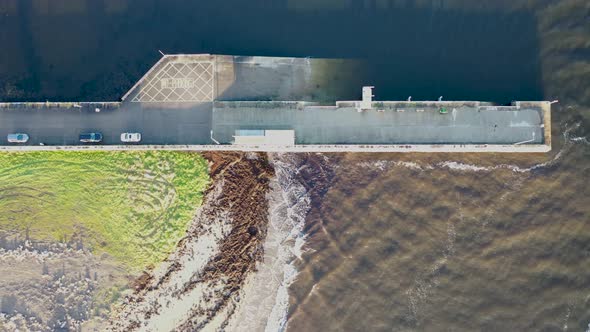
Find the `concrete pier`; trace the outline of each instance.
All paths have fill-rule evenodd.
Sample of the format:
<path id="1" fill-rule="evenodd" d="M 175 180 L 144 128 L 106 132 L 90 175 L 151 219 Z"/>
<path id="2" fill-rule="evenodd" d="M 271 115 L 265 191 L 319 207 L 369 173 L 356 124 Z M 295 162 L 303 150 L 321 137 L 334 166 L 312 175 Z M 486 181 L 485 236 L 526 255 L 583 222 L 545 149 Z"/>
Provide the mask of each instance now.
<path id="1" fill-rule="evenodd" d="M 550 102 L 515 102 L 510 106 L 500 106 L 476 101 L 382 101 L 367 99 L 371 91 L 365 91 L 366 99 L 355 101 L 341 101 L 331 105 L 324 105 L 310 101 L 316 87 L 313 77 L 314 59 L 204 55 L 165 55 L 122 98 L 121 102 L 79 103 L 0 103 L 0 150 L 45 150 L 56 149 L 79 150 L 86 149 L 109 150 L 145 149 L 322 152 L 359 151 L 406 152 L 548 152 L 551 148 Z M 266 132 L 276 134 L 284 131 L 294 135 L 294 140 L 276 141 L 269 139 L 235 139 L 241 133 Z M 101 132 L 105 139 L 100 144 L 84 145 L 77 140 L 81 132 Z M 138 132 L 142 134 L 142 143 L 125 146 L 119 139 L 121 132 Z M 6 141 L 6 134 L 28 133 L 30 140 L 24 144 L 11 144 Z"/>

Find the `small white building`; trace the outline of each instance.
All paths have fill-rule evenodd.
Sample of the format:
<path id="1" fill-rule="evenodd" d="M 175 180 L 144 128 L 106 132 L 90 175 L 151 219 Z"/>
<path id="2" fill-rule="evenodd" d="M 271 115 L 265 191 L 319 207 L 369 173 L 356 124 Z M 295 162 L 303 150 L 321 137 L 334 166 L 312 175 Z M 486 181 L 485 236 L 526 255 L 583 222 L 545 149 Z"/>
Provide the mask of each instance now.
<path id="1" fill-rule="evenodd" d="M 254 146 L 265 145 L 290 146 L 295 146 L 295 137 L 294 130 L 277 130 L 241 129 L 235 131 L 234 140 L 234 145 L 256 145 Z"/>
<path id="2" fill-rule="evenodd" d="M 363 110 L 368 110 L 372 108 L 372 99 L 374 96 L 372 92 L 372 91 L 374 87 L 372 86 L 364 86 L 362 89 L 362 99 L 360 103 L 360 109 Z"/>

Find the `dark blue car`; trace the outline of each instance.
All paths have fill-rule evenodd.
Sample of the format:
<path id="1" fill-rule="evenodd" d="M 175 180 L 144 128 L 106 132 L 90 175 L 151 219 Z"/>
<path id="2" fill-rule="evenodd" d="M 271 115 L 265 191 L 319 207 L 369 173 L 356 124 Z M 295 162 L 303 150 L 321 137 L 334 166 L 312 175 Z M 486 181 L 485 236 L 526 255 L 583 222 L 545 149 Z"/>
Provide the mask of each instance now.
<path id="1" fill-rule="evenodd" d="M 79 135 L 80 142 L 87 143 L 97 143 L 102 141 L 102 137 L 103 138 L 101 133 L 84 133 Z"/>

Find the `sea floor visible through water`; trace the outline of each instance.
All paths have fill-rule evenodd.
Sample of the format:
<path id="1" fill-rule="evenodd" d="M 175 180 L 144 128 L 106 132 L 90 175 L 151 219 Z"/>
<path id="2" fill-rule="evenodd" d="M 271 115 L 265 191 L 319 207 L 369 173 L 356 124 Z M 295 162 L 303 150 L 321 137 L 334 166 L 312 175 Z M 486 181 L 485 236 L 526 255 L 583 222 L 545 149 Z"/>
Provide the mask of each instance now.
<path id="1" fill-rule="evenodd" d="M 590 188 L 590 147 L 587 130 L 579 123 L 562 123 L 557 130 L 560 134 L 551 155 L 362 155 L 356 154 L 315 156 L 329 161 L 306 172 L 310 174 L 322 174 L 320 181 L 329 185 L 321 199 L 314 200 L 306 224 L 308 238 L 296 281 L 290 288 L 292 296 L 287 331 L 541 331 L 586 330 L 590 321 Z"/>

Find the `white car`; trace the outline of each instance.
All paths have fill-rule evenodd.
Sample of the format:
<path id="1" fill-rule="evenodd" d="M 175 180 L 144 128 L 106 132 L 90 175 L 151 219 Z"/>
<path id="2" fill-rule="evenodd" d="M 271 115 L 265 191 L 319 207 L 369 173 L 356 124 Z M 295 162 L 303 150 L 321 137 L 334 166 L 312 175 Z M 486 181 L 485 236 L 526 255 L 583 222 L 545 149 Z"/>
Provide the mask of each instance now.
<path id="1" fill-rule="evenodd" d="M 13 143 L 25 143 L 29 140 L 29 136 L 27 134 L 23 133 L 14 133 L 16 134 L 11 134 L 7 135 L 7 138 L 8 142 Z"/>
<path id="2" fill-rule="evenodd" d="M 122 133 L 120 138 L 122 142 L 140 142 L 141 140 L 141 134 L 139 133 Z"/>

